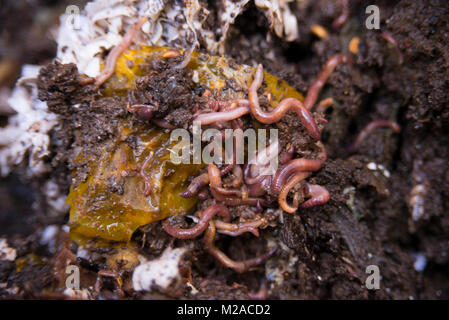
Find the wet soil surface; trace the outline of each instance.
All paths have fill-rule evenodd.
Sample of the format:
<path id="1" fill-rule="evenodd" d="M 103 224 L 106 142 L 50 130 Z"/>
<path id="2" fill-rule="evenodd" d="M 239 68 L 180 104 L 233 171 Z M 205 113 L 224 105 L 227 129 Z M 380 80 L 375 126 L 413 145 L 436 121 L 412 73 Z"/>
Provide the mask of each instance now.
<path id="1" fill-rule="evenodd" d="M 138 230 L 132 239 L 140 246 L 139 253 L 150 259 L 159 256 L 168 245 L 184 246 L 192 249 L 181 267 L 182 274 L 199 291 L 195 295 L 187 287 L 148 294 L 136 293 L 130 287 L 131 272 L 123 271 L 124 286 L 118 290 L 112 278 L 106 278 L 95 296 L 105 298 L 143 298 L 244 299 L 259 296 L 278 299 L 449 299 L 449 56 L 449 4 L 445 1 L 376 1 L 381 13 L 380 30 L 368 30 L 365 26 L 365 7 L 371 3 L 351 0 L 349 20 L 342 26 L 334 30 L 331 23 L 342 13 L 335 1 L 321 0 L 308 3 L 302 10 L 292 9 L 299 21 L 299 39 L 290 43 L 279 39 L 269 31 L 269 22 L 251 3 L 231 28 L 225 54 L 239 63 L 262 63 L 266 71 L 285 79 L 299 91 L 305 93 L 327 59 L 336 53 L 347 52 L 349 41 L 354 37 L 361 38 L 353 64 L 338 66 L 319 98 L 332 97 L 336 103 L 324 112 L 328 123 L 321 134 L 329 157 L 320 170 L 308 182 L 325 186 L 332 195 L 328 203 L 292 214 L 283 213 L 256 238 L 247 234 L 237 237 L 222 237 L 215 244 L 235 260 L 243 260 L 264 253 L 268 242 L 277 240 L 282 246 L 266 264 L 240 275 L 222 266 L 202 248 L 201 242 L 196 240 L 175 240 L 163 231 L 160 223 L 153 223 Z M 49 294 L 44 288 L 60 288 L 67 263 L 76 263 L 81 267 L 86 283 L 94 284 L 98 270 L 112 268 L 107 258 L 117 249 L 107 248 L 95 249 L 84 258 L 76 257 L 77 248 L 62 230 L 57 232 L 52 243 L 42 243 L 42 229 L 49 225 L 61 226 L 67 223 L 68 215 L 50 216 L 39 193 L 40 181 L 27 182 L 18 174 L 0 181 L 0 233 L 16 251 L 21 263 L 0 261 L 0 291 L 2 298 L 62 298 L 59 290 Z M 55 130 L 52 163 L 54 170 L 51 175 L 67 193 L 72 182 L 71 170 L 78 168 L 78 179 L 85 179 L 88 173 L 72 156 L 81 148 L 93 156 L 101 142 L 117 135 L 120 119 L 127 116 L 126 107 L 129 97 L 101 98 L 93 86 L 79 86 L 76 66 L 53 63 L 41 71 L 39 85 L 40 99 L 47 101 L 50 109 L 61 116 L 62 125 Z M 135 103 L 147 103 L 146 91 L 158 103 L 157 116 L 166 119 L 171 125 L 182 126 L 190 120 L 193 105 L 205 103 L 201 99 L 204 89 L 195 89 L 188 75 L 162 62 L 151 67 L 157 76 L 138 78 L 136 91 L 131 97 Z M 295 146 L 297 157 L 310 148 L 311 142 L 303 128 L 288 115 L 279 125 L 282 147 L 290 143 Z M 354 152 L 350 147 L 360 132 L 369 122 L 380 119 L 394 120 L 402 126 L 400 134 L 384 128 L 373 130 Z M 382 277 L 379 290 L 367 290 L 365 283 L 368 265 L 378 265 Z M 328 30 L 328 36 L 321 39 L 309 31 L 312 24 L 320 24 Z M 158 83 L 172 78 L 171 92 L 160 90 Z M 186 227 L 193 221 L 178 218 L 176 224 Z M 246 210 L 236 207 L 231 213 L 240 217 Z M 204 208 L 211 204 L 209 199 L 198 206 Z M 81 134 L 74 136 L 73 131 L 81 128 Z M 392 45 L 388 38 L 395 39 L 397 46 Z"/>

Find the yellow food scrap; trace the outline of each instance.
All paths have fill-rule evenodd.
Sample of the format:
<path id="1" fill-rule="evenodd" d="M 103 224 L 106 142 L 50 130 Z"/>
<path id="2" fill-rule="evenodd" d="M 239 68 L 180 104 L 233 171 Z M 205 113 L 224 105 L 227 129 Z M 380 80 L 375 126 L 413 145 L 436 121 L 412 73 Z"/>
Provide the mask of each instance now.
<path id="1" fill-rule="evenodd" d="M 70 217 L 71 235 L 74 240 L 81 240 L 85 238 L 99 238 L 112 241 L 129 241 L 134 231 L 140 226 L 175 215 L 185 213 L 192 209 L 196 203 L 197 198 L 185 199 L 178 195 L 188 187 L 188 177 L 197 175 L 201 165 L 174 165 L 170 160 L 170 142 L 169 135 L 158 130 L 139 127 L 132 130 L 122 130 L 127 133 L 116 141 L 112 141 L 104 145 L 99 158 L 89 162 L 90 172 L 86 181 L 81 183 L 75 188 L 71 188 L 67 201 L 71 208 Z M 146 172 L 152 182 L 152 191 L 149 196 L 145 196 L 145 182 L 139 174 L 140 168 L 151 151 L 155 152 Z M 131 148 L 125 141 L 132 134 L 137 140 L 135 148 Z"/>
<path id="2" fill-rule="evenodd" d="M 327 30 L 322 26 L 317 24 L 315 24 L 311 26 L 311 32 L 321 39 L 326 37 L 328 34 Z"/>
<path id="3" fill-rule="evenodd" d="M 360 42 L 360 38 L 358 37 L 353 37 L 350 42 L 349 45 L 349 51 L 354 54 L 357 54 L 358 52 L 358 47 Z"/>

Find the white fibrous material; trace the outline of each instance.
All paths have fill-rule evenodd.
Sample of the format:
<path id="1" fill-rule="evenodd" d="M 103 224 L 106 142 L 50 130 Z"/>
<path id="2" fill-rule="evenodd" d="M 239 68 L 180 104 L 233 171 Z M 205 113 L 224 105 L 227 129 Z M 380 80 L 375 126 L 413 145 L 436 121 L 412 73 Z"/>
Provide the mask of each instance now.
<path id="1" fill-rule="evenodd" d="M 0 238 L 0 261 L 13 261 L 15 260 L 17 256 L 16 249 L 9 247 L 6 239 L 2 238 Z"/>
<path id="2" fill-rule="evenodd" d="M 18 82 L 8 102 L 11 107 L 17 114 L 9 118 L 8 125 L 4 128 L 0 128 L 0 172 L 2 176 L 6 176 L 11 171 L 13 167 L 21 163 L 28 153 L 27 175 L 32 176 L 39 175 L 48 171 L 48 167 L 44 160 L 49 154 L 50 139 L 48 134 L 51 130 L 58 122 L 57 116 L 47 110 L 47 104 L 37 99 L 37 89 L 35 83 L 40 66 L 35 66 L 25 65 L 22 70 L 22 78 Z"/>
<path id="3" fill-rule="evenodd" d="M 260 8 L 264 10 L 265 15 L 270 23 L 270 27 L 275 33 L 279 38 L 284 38 L 288 41 L 295 41 L 298 37 L 298 29 L 297 20 L 291 11 L 288 5 L 289 2 L 294 2 L 291 0 L 255 0 L 255 5 Z"/>
<path id="4" fill-rule="evenodd" d="M 49 207 L 49 213 L 52 214 L 57 215 L 60 213 L 67 212 L 70 206 L 66 202 L 66 195 L 62 193 L 60 186 L 53 180 L 49 180 L 45 182 L 43 187 L 43 191 L 46 197 L 46 202 Z"/>
<path id="5" fill-rule="evenodd" d="M 180 281 L 181 277 L 179 270 L 179 266 L 181 259 L 187 251 L 189 249 L 183 248 L 179 248 L 173 249 L 168 247 L 159 258 L 149 261 L 142 261 L 140 265 L 135 268 L 132 278 L 133 288 L 137 291 L 150 291 L 155 286 L 166 290 L 169 286 L 173 286 Z"/>
<path id="6" fill-rule="evenodd" d="M 277 241 L 273 239 L 269 239 L 266 247 L 270 250 L 276 246 L 279 246 L 284 252 L 288 253 L 288 260 L 283 260 L 281 264 L 279 261 L 274 259 L 268 259 L 265 265 L 265 274 L 267 279 L 280 285 L 284 282 L 286 274 L 291 274 L 294 270 L 297 262 L 299 258 L 294 252 L 281 241 Z"/>
<path id="7" fill-rule="evenodd" d="M 228 0 L 222 0 L 217 13 L 219 27 L 216 31 L 208 29 L 205 24 L 210 12 L 196 0 L 180 1 L 145 0 L 97 0 L 87 4 L 84 10 L 76 17 L 70 14 L 66 14 L 61 16 L 57 40 L 58 44 L 57 58 L 63 63 L 75 63 L 78 67 L 79 71 L 93 77 L 99 74 L 102 53 L 120 43 L 125 30 L 144 16 L 149 20 L 142 26 L 140 35 L 134 39 L 134 43 L 157 46 L 169 46 L 184 50 L 196 47 L 200 35 L 204 46 L 210 54 L 223 54 L 229 27 L 244 10 L 249 0 L 232 1 Z M 256 7 L 261 8 L 270 22 L 270 26 L 279 37 L 284 37 L 288 41 L 292 41 L 298 38 L 297 22 L 288 5 L 289 1 L 281 0 L 275 1 L 255 0 Z M 221 36 L 216 40 L 216 34 Z"/>
<path id="8" fill-rule="evenodd" d="M 121 42 L 126 31 L 142 17 L 146 17 L 147 21 L 133 40 L 134 44 L 158 46 L 169 46 L 191 52 L 200 42 L 209 54 L 224 54 L 224 46 L 230 27 L 244 10 L 250 0 L 221 0 L 221 5 L 215 5 L 217 22 L 212 21 L 212 25 L 205 23 L 211 13 L 197 0 L 176 1 L 172 0 L 96 0 L 88 3 L 82 11 L 61 15 L 60 25 L 55 36 L 58 46 L 56 58 L 63 64 L 75 63 L 80 73 L 94 77 L 100 74 L 100 66 L 106 50 L 110 50 Z M 10 117 L 8 126 L 0 130 L 0 174 L 5 177 L 16 165 L 28 160 L 27 171 L 28 176 L 40 176 L 49 170 L 48 160 L 50 139 L 49 133 L 58 123 L 58 117 L 47 110 L 47 103 L 37 100 L 37 91 L 35 81 L 40 66 L 24 66 L 23 79 L 18 82 L 8 102 L 18 114 Z M 256 7 L 262 10 L 270 22 L 270 26 L 278 36 L 291 42 L 298 37 L 297 22 L 289 7 L 290 0 L 254 0 Z M 54 194 L 51 199 L 53 207 L 63 210 L 62 198 Z M 53 193 L 54 189 L 50 184 L 48 190 Z"/>
<path id="9" fill-rule="evenodd" d="M 197 45 L 197 33 L 201 32 L 203 37 L 208 34 L 212 40 L 213 36 L 212 31 L 206 32 L 203 28 L 203 24 L 209 13 L 206 9 L 200 6 L 197 0 L 184 1 L 140 0 L 117 0 L 101 1 L 97 0 L 87 4 L 84 10 L 76 17 L 69 14 L 62 15 L 60 20 L 61 24 L 57 37 L 58 47 L 57 58 L 63 63 L 75 63 L 80 72 L 92 77 L 96 76 L 100 73 L 101 53 L 119 44 L 125 31 L 142 17 L 148 18 L 147 22 L 143 25 L 139 36 L 134 39 L 134 43 L 139 44 L 158 46 L 163 46 L 167 45 L 181 49 L 186 49 Z"/>
<path id="10" fill-rule="evenodd" d="M 63 294 L 67 297 L 71 299 L 82 300 L 90 300 L 91 298 L 90 292 L 86 289 L 78 290 L 76 289 L 66 288 Z"/>

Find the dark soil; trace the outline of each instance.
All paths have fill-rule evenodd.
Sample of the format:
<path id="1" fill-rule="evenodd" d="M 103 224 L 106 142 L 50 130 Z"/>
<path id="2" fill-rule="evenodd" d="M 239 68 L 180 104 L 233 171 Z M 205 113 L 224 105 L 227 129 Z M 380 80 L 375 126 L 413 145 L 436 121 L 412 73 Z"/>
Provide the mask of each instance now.
<path id="1" fill-rule="evenodd" d="M 299 21 L 299 39 L 291 44 L 272 35 L 267 42 L 268 21 L 251 3 L 231 28 L 225 54 L 239 63 L 262 63 L 267 71 L 286 80 L 299 91 L 305 93 L 327 59 L 337 53 L 348 51 L 348 43 L 354 35 L 360 38 L 359 50 L 352 65 L 340 65 L 331 76 L 320 98 L 332 97 L 337 103 L 324 114 L 328 122 L 321 136 L 329 156 L 322 169 L 308 180 L 326 187 L 332 196 L 328 203 L 292 214 L 282 213 L 282 223 L 276 222 L 262 231 L 259 239 L 247 234 L 236 238 L 222 237 L 216 244 L 235 260 L 242 260 L 264 253 L 268 239 L 280 239 L 285 245 L 270 262 L 270 269 L 283 269 L 282 282 L 267 279 L 263 266 L 241 275 L 220 265 L 202 249 L 200 240 L 174 240 L 162 230 L 160 223 L 149 224 L 137 231 L 132 239 L 141 246 L 140 253 L 149 258 L 157 257 L 170 244 L 187 246 L 193 249 L 183 262 L 182 270 L 200 292 L 194 296 L 186 289 L 142 295 L 134 292 L 129 287 L 130 273 L 124 273 L 125 284 L 122 292 L 117 292 L 113 282 L 106 279 L 98 298 L 148 298 L 247 299 L 265 286 L 269 299 L 449 299 L 449 61 L 449 5 L 447 1 L 377 1 L 381 14 L 380 30 L 365 29 L 365 7 L 374 3 L 362 1 L 350 1 L 351 18 L 336 31 L 330 26 L 341 10 L 334 0 L 311 1 L 302 11 L 292 8 Z M 62 126 L 53 132 L 54 138 L 61 142 L 53 146 L 52 175 L 67 192 L 73 180 L 69 172 L 78 166 L 77 180 L 85 179 L 89 171 L 73 161 L 78 149 L 93 156 L 102 142 L 118 134 L 119 120 L 126 116 L 126 102 L 153 104 L 158 118 L 163 118 L 173 125 L 184 126 L 191 120 L 193 105 L 205 103 L 200 97 L 204 90 L 195 86 L 185 72 L 173 68 L 174 63 L 158 62 L 148 66 L 151 75 L 137 79 L 137 90 L 129 97 L 103 97 L 91 86 L 79 86 L 78 80 L 80 76 L 74 65 L 50 64 L 41 71 L 39 82 L 40 99 L 47 101 L 50 109 L 61 116 Z M 0 262 L 0 282 L 20 289 L 15 294 L 0 288 L 1 298 L 52 298 L 43 288 L 58 288 L 65 260 L 81 265 L 85 279 L 94 281 L 96 272 L 110 267 L 105 258 L 117 249 L 94 249 L 90 259 L 75 258 L 76 247 L 61 231 L 53 248 L 38 244 L 42 228 L 49 224 L 64 225 L 68 216 L 49 217 L 39 195 L 39 181 L 25 182 L 19 174 L 0 180 L 0 237 L 7 237 L 9 245 L 17 249 L 18 259 L 28 259 L 23 270 L 19 271 L 13 262 Z M 282 147 L 293 143 L 298 157 L 311 150 L 312 142 L 294 116 L 288 115 L 278 125 Z M 367 123 L 380 119 L 396 120 L 403 128 L 398 135 L 387 129 L 375 129 L 354 153 L 348 148 Z M 378 265 L 382 278 L 379 291 L 365 289 L 366 269 L 368 265 Z M 424 186 L 422 216 L 413 220 L 414 204 L 411 193 L 418 184 Z M 312 24 L 321 24 L 330 32 L 327 38 L 319 39 L 309 31 Z M 416 270 L 414 265 L 417 252 L 426 256 L 427 264 L 423 271 Z M 383 38 L 386 32 L 396 40 L 403 59 L 401 63 L 396 49 Z M 193 221 L 178 216 L 173 222 L 185 227 Z M 231 213 L 236 217 L 244 215 L 245 209 L 237 206 Z M 54 44 L 48 44 L 45 59 L 52 59 Z M 383 165 L 390 175 L 372 169 L 372 164 Z M 267 212 L 264 217 L 274 222 L 273 212 Z M 275 63 L 265 54 L 272 50 L 275 56 Z M 287 269 L 291 255 L 299 258 Z M 20 32 L 27 35 L 29 26 L 24 25 Z M 209 199 L 198 206 L 204 208 L 211 204 Z M 31 254 L 37 255 L 40 259 L 31 259 Z M 165 82 L 164 91 L 158 85 Z M 75 128 L 81 133 L 74 136 Z"/>

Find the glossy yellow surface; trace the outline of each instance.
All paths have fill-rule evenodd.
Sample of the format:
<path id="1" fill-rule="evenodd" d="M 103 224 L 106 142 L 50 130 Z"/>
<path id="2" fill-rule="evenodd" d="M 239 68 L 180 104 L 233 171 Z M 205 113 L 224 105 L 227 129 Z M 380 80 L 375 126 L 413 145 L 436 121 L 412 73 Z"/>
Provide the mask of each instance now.
<path id="1" fill-rule="evenodd" d="M 246 90 L 242 92 L 233 92 L 230 90 L 221 91 L 225 85 L 225 82 L 231 80 L 242 88 L 247 88 L 251 83 L 255 72 L 255 68 L 245 65 L 239 65 L 233 62 L 229 58 L 214 56 L 208 56 L 204 54 L 193 52 L 189 63 L 187 67 L 196 73 L 200 85 L 220 91 L 223 98 L 244 98 Z M 117 62 L 115 75 L 108 81 L 106 91 L 108 94 L 117 93 L 124 93 L 126 90 L 135 88 L 135 78 L 144 75 L 141 65 L 156 58 L 160 58 L 164 53 L 171 49 L 167 47 L 156 47 L 144 46 L 137 49 L 131 49 L 124 52 Z M 286 82 L 264 71 L 264 80 L 267 85 L 267 89 L 272 95 L 272 105 L 274 106 L 283 99 L 291 97 L 303 100 L 303 96 Z"/>
<path id="2" fill-rule="evenodd" d="M 112 141 L 104 145 L 99 159 L 90 162 L 90 173 L 86 181 L 79 184 L 76 189 L 72 188 L 67 200 L 71 208 L 70 222 L 73 239 L 94 238 L 115 241 L 129 241 L 134 231 L 141 226 L 174 215 L 185 213 L 192 209 L 196 203 L 197 198 L 185 199 L 178 195 L 188 187 L 188 177 L 197 175 L 201 165 L 174 165 L 170 160 L 170 146 L 169 135 L 158 130 L 139 127 L 129 128 L 125 123 L 121 138 L 116 141 Z M 145 183 L 139 172 L 142 165 L 150 155 L 151 159 L 144 171 L 150 177 L 152 184 L 152 191 L 149 196 L 145 196 Z M 136 140 L 135 148 L 131 148 L 125 141 L 131 134 Z M 120 184 L 123 192 L 113 192 L 110 187 L 113 182 Z"/>

